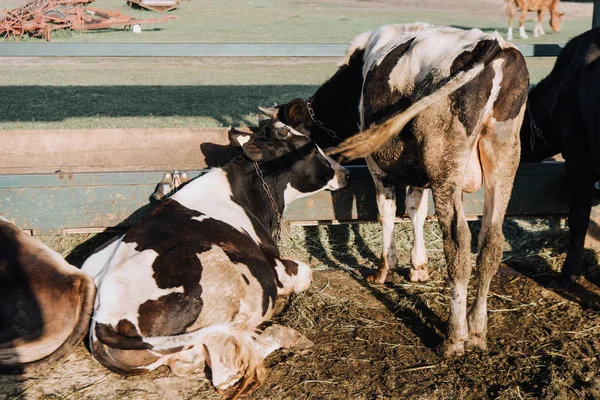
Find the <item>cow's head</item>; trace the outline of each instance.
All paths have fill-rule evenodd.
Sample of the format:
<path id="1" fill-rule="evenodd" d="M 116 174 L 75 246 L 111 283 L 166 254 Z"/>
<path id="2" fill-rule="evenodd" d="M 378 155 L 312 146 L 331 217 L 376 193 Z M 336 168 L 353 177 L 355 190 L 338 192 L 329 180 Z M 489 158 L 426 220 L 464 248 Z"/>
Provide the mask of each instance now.
<path id="1" fill-rule="evenodd" d="M 305 135 L 309 136 L 319 144 L 323 148 L 335 147 L 341 142 L 340 138 L 336 137 L 337 135 L 327 127 L 327 123 L 317 118 L 314 114 L 311 117 L 312 108 L 308 106 L 307 100 L 296 98 L 287 103 L 279 104 L 272 108 L 267 108 L 259 107 L 259 110 L 271 118 L 278 120 Z M 320 115 L 321 119 L 326 115 Z"/>
<path id="2" fill-rule="evenodd" d="M 556 33 L 560 32 L 561 28 L 561 23 L 564 12 L 560 12 L 557 7 L 551 11 L 550 26 L 551 24 L 552 31 Z"/>
<path id="3" fill-rule="evenodd" d="M 306 135 L 301 133 L 280 121 L 272 118 L 263 118 L 259 123 L 259 128 L 252 133 L 238 131 L 233 128 L 229 133 L 230 142 L 240 144 L 246 156 L 258 166 L 265 176 L 275 177 L 280 188 L 284 191 L 283 195 L 286 205 L 298 198 L 304 197 L 324 189 L 335 190 L 344 187 L 347 183 L 348 171 L 327 155 Z"/>

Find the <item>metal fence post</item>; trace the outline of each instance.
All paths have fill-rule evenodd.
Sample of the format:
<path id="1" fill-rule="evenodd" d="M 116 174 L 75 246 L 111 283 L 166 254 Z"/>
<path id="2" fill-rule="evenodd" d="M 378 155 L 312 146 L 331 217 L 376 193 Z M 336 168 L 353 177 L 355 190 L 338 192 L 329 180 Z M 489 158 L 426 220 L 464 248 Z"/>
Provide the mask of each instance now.
<path id="1" fill-rule="evenodd" d="M 600 27 L 600 0 L 594 0 L 593 10 L 592 27 L 593 28 Z"/>

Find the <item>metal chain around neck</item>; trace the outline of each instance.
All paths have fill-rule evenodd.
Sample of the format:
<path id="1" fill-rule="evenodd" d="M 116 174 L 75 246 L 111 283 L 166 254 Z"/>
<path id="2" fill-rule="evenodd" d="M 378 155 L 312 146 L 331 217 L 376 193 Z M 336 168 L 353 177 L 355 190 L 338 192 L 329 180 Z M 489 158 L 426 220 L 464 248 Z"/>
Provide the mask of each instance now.
<path id="1" fill-rule="evenodd" d="M 314 111 L 312 107 L 312 101 L 313 101 L 312 97 L 306 101 L 306 105 L 309 115 L 313 122 L 323 130 L 327 132 L 330 136 L 337 139 L 341 139 L 334 131 L 328 128 L 319 120 L 315 117 L 315 115 Z"/>
<path id="2" fill-rule="evenodd" d="M 281 227 L 281 223 L 282 215 L 279 211 L 275 200 L 272 194 L 268 185 L 264 179 L 263 173 L 259 167 L 257 162 L 254 162 L 254 166 L 257 174 L 262 183 L 263 188 L 270 200 L 272 204 L 274 210 L 277 216 L 277 224 L 276 229 L 273 233 L 275 240 L 278 240 Z"/>

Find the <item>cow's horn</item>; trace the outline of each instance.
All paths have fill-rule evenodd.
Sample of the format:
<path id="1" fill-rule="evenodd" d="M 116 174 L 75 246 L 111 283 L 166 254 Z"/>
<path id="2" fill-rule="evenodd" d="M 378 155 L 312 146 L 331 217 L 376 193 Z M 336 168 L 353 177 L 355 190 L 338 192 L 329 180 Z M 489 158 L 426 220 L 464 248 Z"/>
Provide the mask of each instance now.
<path id="1" fill-rule="evenodd" d="M 267 108 L 259 106 L 258 109 L 264 114 L 271 118 L 276 118 L 278 113 L 278 110 L 275 108 Z"/>

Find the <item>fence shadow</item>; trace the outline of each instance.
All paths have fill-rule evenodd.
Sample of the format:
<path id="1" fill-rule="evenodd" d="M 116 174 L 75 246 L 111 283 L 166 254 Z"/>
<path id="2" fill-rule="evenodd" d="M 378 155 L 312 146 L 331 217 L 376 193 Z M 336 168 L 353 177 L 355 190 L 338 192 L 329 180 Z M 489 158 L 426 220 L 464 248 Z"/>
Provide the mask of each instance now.
<path id="1" fill-rule="evenodd" d="M 232 126 L 256 125 L 256 120 L 249 120 L 249 115 L 256 110 L 259 105 L 270 106 L 283 99 L 297 97 L 307 97 L 315 91 L 318 86 L 302 85 L 250 85 L 150 86 L 9 86 L 0 86 L 0 98 L 9 99 L 3 106 L 3 110 L 0 114 L 0 123 L 14 122 L 19 123 L 30 121 L 43 122 L 59 122 L 74 118 L 95 118 L 153 117 L 208 118 L 223 126 Z"/>

